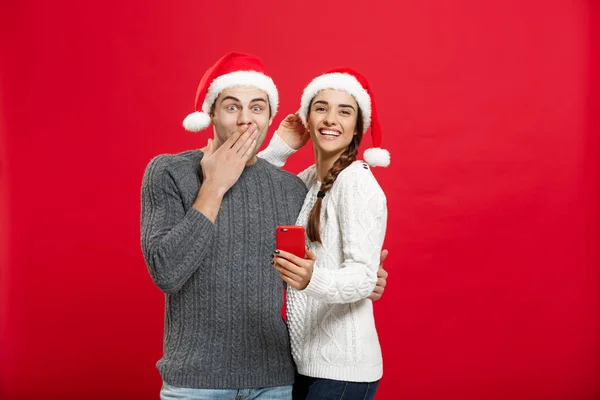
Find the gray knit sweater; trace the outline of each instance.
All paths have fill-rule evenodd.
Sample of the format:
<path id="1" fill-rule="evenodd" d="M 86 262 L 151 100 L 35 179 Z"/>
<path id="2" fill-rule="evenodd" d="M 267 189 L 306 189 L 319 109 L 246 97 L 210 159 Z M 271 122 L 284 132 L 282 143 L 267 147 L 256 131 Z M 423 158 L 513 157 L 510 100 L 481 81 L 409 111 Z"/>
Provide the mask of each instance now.
<path id="1" fill-rule="evenodd" d="M 281 317 L 284 284 L 270 262 L 275 246 L 275 230 L 277 225 L 293 225 L 304 201 L 307 189 L 299 178 L 260 159 L 254 164 L 245 168 L 237 183 L 226 193 L 214 225 L 201 213 L 191 207 L 197 195 L 201 181 L 200 161 L 203 154 L 196 150 L 173 155 L 161 155 L 152 160 L 146 169 L 142 187 L 141 242 L 144 255 L 152 280 L 166 295 L 164 330 L 164 354 L 157 366 L 164 381 L 175 386 L 193 388 L 255 388 L 293 384 L 294 374 L 287 329 Z"/>

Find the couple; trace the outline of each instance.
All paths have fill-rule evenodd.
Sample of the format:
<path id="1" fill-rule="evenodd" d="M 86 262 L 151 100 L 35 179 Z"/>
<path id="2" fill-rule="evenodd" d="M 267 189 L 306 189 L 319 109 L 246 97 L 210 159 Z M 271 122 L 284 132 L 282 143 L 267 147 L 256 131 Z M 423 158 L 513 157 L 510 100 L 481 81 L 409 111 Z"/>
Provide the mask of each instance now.
<path id="1" fill-rule="evenodd" d="M 382 295 L 386 274 L 379 266 L 387 215 L 385 197 L 366 163 L 356 160 L 357 146 L 370 127 L 374 145 L 379 146 L 381 135 L 370 87 L 361 75 L 349 69 L 331 71 L 314 79 L 305 89 L 298 114 L 286 117 L 266 150 L 255 156 L 278 109 L 278 91 L 257 56 L 235 52 L 226 55 L 204 73 L 196 95 L 196 111 L 183 120 L 186 130 L 199 131 L 213 124 L 214 136 L 203 149 L 155 157 L 145 171 L 142 189 L 141 238 L 143 252 L 153 282 L 165 293 L 164 354 L 157 366 L 164 382 L 160 399 L 292 399 L 316 399 L 372 399 L 382 374 L 382 357 L 373 318 L 372 301 Z M 275 248 L 275 232 L 277 225 L 304 225 L 309 240 L 305 258 L 300 258 Z M 297 177 L 279 168 L 290 154 L 307 142 L 309 135 L 313 142 L 316 163 Z M 389 165 L 389 154 L 377 148 L 365 151 L 365 157 L 371 165 Z M 289 330 L 281 316 L 284 282 L 287 286 L 287 315 Z"/>

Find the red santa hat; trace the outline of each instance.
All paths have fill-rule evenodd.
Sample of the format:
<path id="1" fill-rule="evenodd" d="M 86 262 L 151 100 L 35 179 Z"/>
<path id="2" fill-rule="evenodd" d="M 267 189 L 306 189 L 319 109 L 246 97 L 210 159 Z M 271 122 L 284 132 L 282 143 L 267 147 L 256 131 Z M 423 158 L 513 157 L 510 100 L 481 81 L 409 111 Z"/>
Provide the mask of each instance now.
<path id="1" fill-rule="evenodd" d="M 390 156 L 389 152 L 381 147 L 382 134 L 378 119 L 372 90 L 367 80 L 360 73 L 348 68 L 338 68 L 330 71 L 313 79 L 304 90 L 301 100 L 301 106 L 299 111 L 299 115 L 304 124 L 307 125 L 307 117 L 311 101 L 321 90 L 329 89 L 340 90 L 344 91 L 352 95 L 356 101 L 362 113 L 363 121 L 363 132 L 366 134 L 369 127 L 372 137 L 373 147 L 364 151 L 364 156 L 365 160 L 369 165 L 387 167 L 390 163 Z"/>
<path id="2" fill-rule="evenodd" d="M 221 92 L 228 88 L 236 86 L 251 86 L 267 92 L 271 110 L 271 118 L 276 115 L 278 107 L 278 91 L 273 81 L 265 72 L 264 66 L 259 58 L 249 54 L 238 52 L 230 52 L 224 56 L 205 72 L 198 87 L 195 102 L 195 111 L 187 116 L 182 123 L 187 131 L 198 132 L 208 127 L 211 123 L 210 112 L 211 107 Z"/>

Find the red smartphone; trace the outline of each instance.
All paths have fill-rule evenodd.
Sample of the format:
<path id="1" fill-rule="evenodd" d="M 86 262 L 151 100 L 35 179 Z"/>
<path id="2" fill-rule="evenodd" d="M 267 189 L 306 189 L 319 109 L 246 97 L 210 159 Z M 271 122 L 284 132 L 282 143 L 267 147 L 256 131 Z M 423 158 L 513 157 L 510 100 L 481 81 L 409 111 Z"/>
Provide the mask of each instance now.
<path id="1" fill-rule="evenodd" d="M 276 248 L 293 254 L 303 259 L 305 256 L 305 230 L 303 226 L 278 226 L 276 229 Z"/>

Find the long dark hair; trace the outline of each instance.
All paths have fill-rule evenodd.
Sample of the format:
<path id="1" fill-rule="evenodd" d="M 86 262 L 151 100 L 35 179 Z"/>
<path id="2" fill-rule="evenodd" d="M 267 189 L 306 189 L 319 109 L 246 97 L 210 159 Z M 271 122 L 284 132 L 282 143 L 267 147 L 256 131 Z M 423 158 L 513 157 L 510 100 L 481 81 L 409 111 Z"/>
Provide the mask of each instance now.
<path id="1" fill-rule="evenodd" d="M 363 136 L 363 117 L 360 108 L 358 108 L 356 126 L 356 133 L 348 147 L 339 157 L 332 166 L 323 180 L 319 190 L 325 194 L 330 190 L 340 172 L 342 171 L 356 160 L 359 146 Z M 323 197 L 319 196 L 309 215 L 307 227 L 307 235 L 310 241 L 315 242 L 322 243 L 320 235 L 320 216 Z M 312 100 L 308 108 L 307 119 L 310 117 L 310 110 L 312 106 Z"/>

